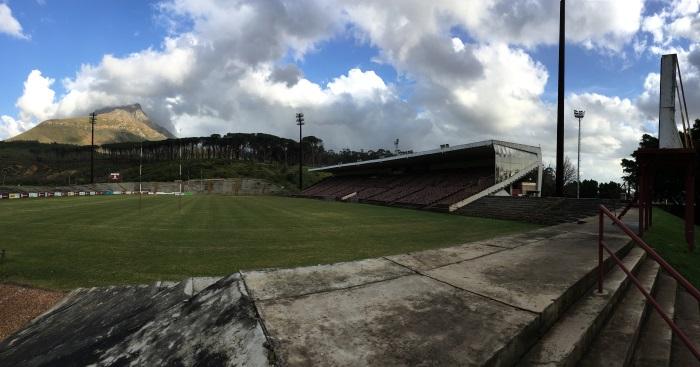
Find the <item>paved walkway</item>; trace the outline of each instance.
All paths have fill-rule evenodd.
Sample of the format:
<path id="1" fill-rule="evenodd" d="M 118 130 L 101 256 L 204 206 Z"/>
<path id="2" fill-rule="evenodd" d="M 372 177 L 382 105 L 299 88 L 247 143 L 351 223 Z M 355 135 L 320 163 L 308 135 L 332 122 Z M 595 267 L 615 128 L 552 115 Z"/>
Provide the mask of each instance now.
<path id="1" fill-rule="evenodd" d="M 498 364 L 499 359 L 523 354 L 541 330 L 549 327 L 558 317 L 560 309 L 567 306 L 576 287 L 597 265 L 597 222 L 591 219 L 586 224 L 566 224 L 517 235 L 470 243 L 460 246 L 347 263 L 292 269 L 246 272 L 244 277 L 278 357 L 290 366 L 319 365 L 421 365 L 428 361 L 433 365 L 473 365 Z M 608 244 L 619 250 L 628 242 L 617 228 L 607 227 Z"/>
<path id="2" fill-rule="evenodd" d="M 75 360 L 101 365 L 186 364 L 210 362 L 216 365 L 263 365 L 271 361 L 290 366 L 325 365 L 361 366 L 424 365 L 498 365 L 522 355 L 542 331 L 548 328 L 580 292 L 590 287 L 597 264 L 597 221 L 591 218 L 584 224 L 566 224 L 539 229 L 531 232 L 440 249 L 330 265 L 245 272 L 217 280 L 195 278 L 177 285 L 161 284 L 149 287 L 113 288 L 80 291 L 26 329 L 0 344 L 0 364 L 6 362 L 27 365 Z M 623 249 L 628 241 L 616 227 L 608 226 L 605 231 L 609 246 L 617 250 Z"/>

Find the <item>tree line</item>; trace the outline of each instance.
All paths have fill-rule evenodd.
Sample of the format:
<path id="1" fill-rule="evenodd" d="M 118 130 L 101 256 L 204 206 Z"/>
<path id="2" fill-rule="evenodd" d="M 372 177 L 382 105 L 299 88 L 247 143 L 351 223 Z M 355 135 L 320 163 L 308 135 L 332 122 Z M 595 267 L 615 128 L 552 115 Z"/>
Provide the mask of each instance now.
<path id="1" fill-rule="evenodd" d="M 579 188 L 579 198 L 621 199 L 621 194 L 625 192 L 621 184 L 613 181 L 605 182 L 601 182 L 591 179 L 585 179 L 581 181 Z M 564 196 L 575 198 L 577 195 L 576 166 L 572 164 L 569 158 L 565 156 L 564 165 Z M 543 169 L 542 186 L 542 196 L 548 197 L 555 196 L 555 170 L 551 165 Z"/>
<path id="2" fill-rule="evenodd" d="M 300 146 L 298 141 L 262 133 L 229 133 L 224 135 L 216 134 L 206 137 L 196 137 L 155 141 L 134 142 L 106 144 L 99 147 L 98 152 L 105 158 L 118 162 L 132 162 L 141 159 L 145 161 L 169 161 L 216 160 L 249 161 L 268 163 L 278 163 L 286 165 L 298 165 Z M 353 162 L 364 160 L 383 158 L 394 156 L 393 152 L 383 149 L 358 151 L 347 149 L 336 151 L 331 149 L 326 150 L 321 139 L 314 136 L 307 136 L 302 139 L 301 148 L 303 164 L 307 166 L 319 166 Z"/>
<path id="3" fill-rule="evenodd" d="M 105 180 L 108 172 L 122 172 L 124 178 L 134 179 L 132 171 L 138 172 L 139 163 L 149 167 L 149 173 L 159 172 L 148 179 L 168 180 L 178 176 L 165 167 L 174 166 L 176 171 L 180 161 L 185 171 L 193 170 L 214 175 L 227 173 L 215 171 L 218 167 L 235 165 L 240 168 L 242 163 L 253 165 L 264 163 L 291 182 L 295 177 L 287 177 L 291 167 L 299 164 L 299 141 L 261 133 L 229 133 L 224 135 L 214 134 L 209 136 L 153 141 L 113 143 L 95 147 L 95 169 L 97 180 Z M 90 158 L 93 147 L 54 143 L 48 144 L 32 141 L 0 142 L 0 183 L 28 183 L 41 184 L 48 183 L 89 182 Z M 396 153 L 385 149 L 359 150 L 344 149 L 337 151 L 325 148 L 322 140 L 314 136 L 305 136 L 301 143 L 303 166 L 314 167 L 390 157 Z"/>

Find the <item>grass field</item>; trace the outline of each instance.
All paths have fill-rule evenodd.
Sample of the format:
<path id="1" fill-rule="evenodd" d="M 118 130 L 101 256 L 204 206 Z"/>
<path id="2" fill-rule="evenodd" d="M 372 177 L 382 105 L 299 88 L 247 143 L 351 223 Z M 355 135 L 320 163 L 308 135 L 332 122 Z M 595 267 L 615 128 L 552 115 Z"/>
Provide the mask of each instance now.
<path id="1" fill-rule="evenodd" d="M 695 226 L 695 232 L 696 238 L 695 245 L 695 249 L 693 253 L 689 253 L 687 247 L 684 237 L 684 220 L 657 208 L 653 208 L 653 224 L 649 230 L 644 236 L 644 240 L 648 243 L 669 263 L 693 284 L 695 287 L 700 289 L 700 243 L 698 240 L 700 237 L 700 226 Z"/>
<path id="2" fill-rule="evenodd" d="M 87 197 L 0 201 L 0 249 L 7 249 L 7 256 L 0 268 L 0 282 L 10 282 L 56 289 L 181 279 L 188 276 L 225 275 L 241 269 L 296 266 L 338 262 L 452 245 L 532 229 L 535 225 L 377 206 L 277 197 L 193 196 L 180 197 L 166 196 L 143 197 L 140 210 L 138 196 L 99 196 Z"/>

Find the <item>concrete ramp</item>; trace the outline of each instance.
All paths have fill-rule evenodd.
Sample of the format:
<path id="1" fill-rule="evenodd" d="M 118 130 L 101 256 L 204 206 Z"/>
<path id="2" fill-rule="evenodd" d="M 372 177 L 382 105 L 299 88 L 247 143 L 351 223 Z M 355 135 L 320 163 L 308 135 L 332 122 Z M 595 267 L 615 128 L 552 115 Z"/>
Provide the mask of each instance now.
<path id="1" fill-rule="evenodd" d="M 190 279 L 173 285 L 158 283 L 151 286 L 136 286 L 84 289 L 72 293 L 61 303 L 18 333 L 0 343 L 0 366 L 85 366 L 89 365 L 108 366 L 235 366 L 240 365 L 257 366 L 268 365 L 268 351 L 265 346 L 265 337 L 256 317 L 256 312 L 238 273 L 215 281 L 210 278 Z"/>

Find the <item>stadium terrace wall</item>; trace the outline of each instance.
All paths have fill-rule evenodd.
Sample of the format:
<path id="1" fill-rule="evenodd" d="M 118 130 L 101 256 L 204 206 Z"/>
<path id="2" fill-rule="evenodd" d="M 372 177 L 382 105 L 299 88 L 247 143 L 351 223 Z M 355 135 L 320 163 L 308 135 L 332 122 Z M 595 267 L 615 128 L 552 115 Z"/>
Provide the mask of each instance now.
<path id="1" fill-rule="evenodd" d="M 542 166 L 540 148 L 531 146 L 494 140 L 490 140 L 452 147 L 446 146 L 433 150 L 374 160 L 323 167 L 311 170 L 332 173 L 332 177 L 326 179 L 302 191 L 301 195 L 307 197 L 348 201 L 356 201 L 377 204 L 426 209 L 454 211 L 481 197 L 505 190 L 513 193 L 512 184 L 526 180 L 535 182 L 537 189 L 534 194 L 538 195 L 541 188 Z"/>
<path id="2" fill-rule="evenodd" d="M 5 199 L 40 198 L 78 196 L 117 195 L 139 194 L 139 186 L 142 192 L 148 194 L 194 194 L 257 195 L 275 194 L 283 191 L 281 187 L 262 179 L 232 178 L 230 179 L 211 179 L 182 181 L 182 190 L 179 182 L 147 182 L 101 183 L 86 185 L 70 185 L 53 187 L 45 186 L 0 186 L 0 200 Z"/>

